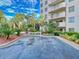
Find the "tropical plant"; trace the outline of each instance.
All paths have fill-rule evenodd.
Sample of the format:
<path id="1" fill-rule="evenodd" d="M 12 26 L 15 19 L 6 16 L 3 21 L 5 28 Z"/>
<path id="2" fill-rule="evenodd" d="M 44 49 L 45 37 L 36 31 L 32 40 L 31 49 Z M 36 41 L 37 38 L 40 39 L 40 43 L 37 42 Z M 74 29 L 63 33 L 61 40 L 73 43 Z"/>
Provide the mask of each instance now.
<path id="1" fill-rule="evenodd" d="M 40 25 L 43 26 L 45 23 L 45 16 L 44 15 L 40 15 L 39 20 Z"/>
<path id="2" fill-rule="evenodd" d="M 12 26 L 15 30 L 15 33 L 16 31 L 18 36 L 19 36 L 21 31 L 22 29 L 23 31 L 23 27 L 24 25 L 23 26 L 24 18 L 25 16 L 22 14 L 17 13 L 13 19 L 12 20 Z"/>
<path id="3" fill-rule="evenodd" d="M 58 24 L 56 22 L 52 21 L 51 21 L 45 25 L 48 27 L 48 32 L 52 32 L 51 33 L 58 31 Z"/>
<path id="4" fill-rule="evenodd" d="M 6 38 L 7 39 L 9 39 L 10 35 L 14 33 L 14 30 L 11 28 L 10 27 L 8 23 L 4 23 L 6 24 L 2 24 L 1 28 L 0 26 L 1 32 Z"/>
<path id="5" fill-rule="evenodd" d="M 0 27 L 2 23 L 3 25 L 6 21 L 6 17 L 5 19 L 4 14 L 1 10 L 0 13 Z"/>

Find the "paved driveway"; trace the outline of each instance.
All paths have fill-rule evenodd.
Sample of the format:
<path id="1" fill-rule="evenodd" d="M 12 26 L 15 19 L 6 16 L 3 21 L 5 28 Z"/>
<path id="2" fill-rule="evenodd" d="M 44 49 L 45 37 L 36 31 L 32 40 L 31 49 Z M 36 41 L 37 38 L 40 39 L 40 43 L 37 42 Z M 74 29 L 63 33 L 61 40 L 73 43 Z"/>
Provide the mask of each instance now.
<path id="1" fill-rule="evenodd" d="M 70 46 L 63 42 L 58 39 L 57 39 L 53 37 L 31 37 L 33 38 L 29 37 L 22 37 L 24 38 L 20 38 L 22 39 L 18 41 L 11 46 L 5 48 L 1 48 L 0 51 L 0 59 L 79 59 L 79 51 Z"/>

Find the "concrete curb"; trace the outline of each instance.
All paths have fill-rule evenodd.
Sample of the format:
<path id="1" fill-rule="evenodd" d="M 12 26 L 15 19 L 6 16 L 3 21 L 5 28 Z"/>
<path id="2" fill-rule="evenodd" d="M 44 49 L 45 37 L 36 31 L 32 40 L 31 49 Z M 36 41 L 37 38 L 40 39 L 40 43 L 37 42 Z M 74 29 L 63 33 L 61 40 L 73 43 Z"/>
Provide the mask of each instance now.
<path id="1" fill-rule="evenodd" d="M 52 36 L 40 35 L 42 37 L 54 37 L 62 41 L 76 49 L 79 50 L 79 45 L 73 42 L 63 38 L 58 36 Z M 22 35 L 22 36 L 15 39 L 11 41 L 4 44 L 0 45 L 0 48 L 3 48 L 8 47 L 12 45 L 18 41 L 18 39 L 19 41 L 21 37 L 26 36 L 30 36 L 28 35 Z M 34 36 L 33 34 L 32 36 Z"/>
<path id="2" fill-rule="evenodd" d="M 79 50 L 79 44 L 77 44 L 73 42 L 68 40 L 61 37 L 56 36 L 56 38 L 66 43 L 76 49 Z"/>
<path id="3" fill-rule="evenodd" d="M 0 45 L 0 48 L 3 48 L 8 47 L 14 44 L 15 42 L 16 44 L 16 41 L 20 40 L 21 37 L 26 36 L 24 35 L 21 36 L 11 41 Z"/>

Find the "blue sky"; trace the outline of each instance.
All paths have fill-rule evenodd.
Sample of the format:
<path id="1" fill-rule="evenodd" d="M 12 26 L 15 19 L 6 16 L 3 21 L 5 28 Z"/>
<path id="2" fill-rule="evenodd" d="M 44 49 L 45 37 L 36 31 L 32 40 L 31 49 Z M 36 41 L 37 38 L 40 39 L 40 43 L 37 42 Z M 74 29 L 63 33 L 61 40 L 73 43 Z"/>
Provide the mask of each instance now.
<path id="1" fill-rule="evenodd" d="M 0 0 L 0 10 L 2 10 L 5 14 L 7 16 L 13 16 L 17 13 L 27 14 L 34 13 L 34 12 L 38 14 L 40 13 L 40 0 Z"/>

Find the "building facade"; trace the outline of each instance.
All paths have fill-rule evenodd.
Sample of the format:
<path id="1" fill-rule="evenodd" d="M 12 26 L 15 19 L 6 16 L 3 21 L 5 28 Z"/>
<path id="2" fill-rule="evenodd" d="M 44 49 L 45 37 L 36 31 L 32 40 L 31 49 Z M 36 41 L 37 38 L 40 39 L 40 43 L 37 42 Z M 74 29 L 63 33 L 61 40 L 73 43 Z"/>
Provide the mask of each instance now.
<path id="1" fill-rule="evenodd" d="M 79 2 L 79 0 L 41 0 L 41 8 L 40 9 L 41 9 L 41 14 L 48 15 L 46 16 L 46 19 L 48 22 L 49 20 L 56 21 L 59 25 L 58 25 L 60 31 L 67 31 L 68 32 L 68 31 L 71 31 L 71 32 L 79 32 L 79 3 L 78 2 Z M 43 5 L 45 3 L 45 1 L 47 1 L 48 2 L 47 5 Z M 44 11 L 46 7 L 48 10 L 47 11 Z M 43 5 L 43 6 L 42 5 Z M 43 11 L 42 11 L 43 10 Z"/>
<path id="2" fill-rule="evenodd" d="M 50 8 L 49 3 L 50 5 L 50 0 L 40 0 L 40 5 L 41 9 L 40 7 L 41 11 L 40 9 L 41 14 L 45 16 L 46 21 L 49 22 L 49 14 L 50 16 L 49 11 L 49 6 Z"/>

